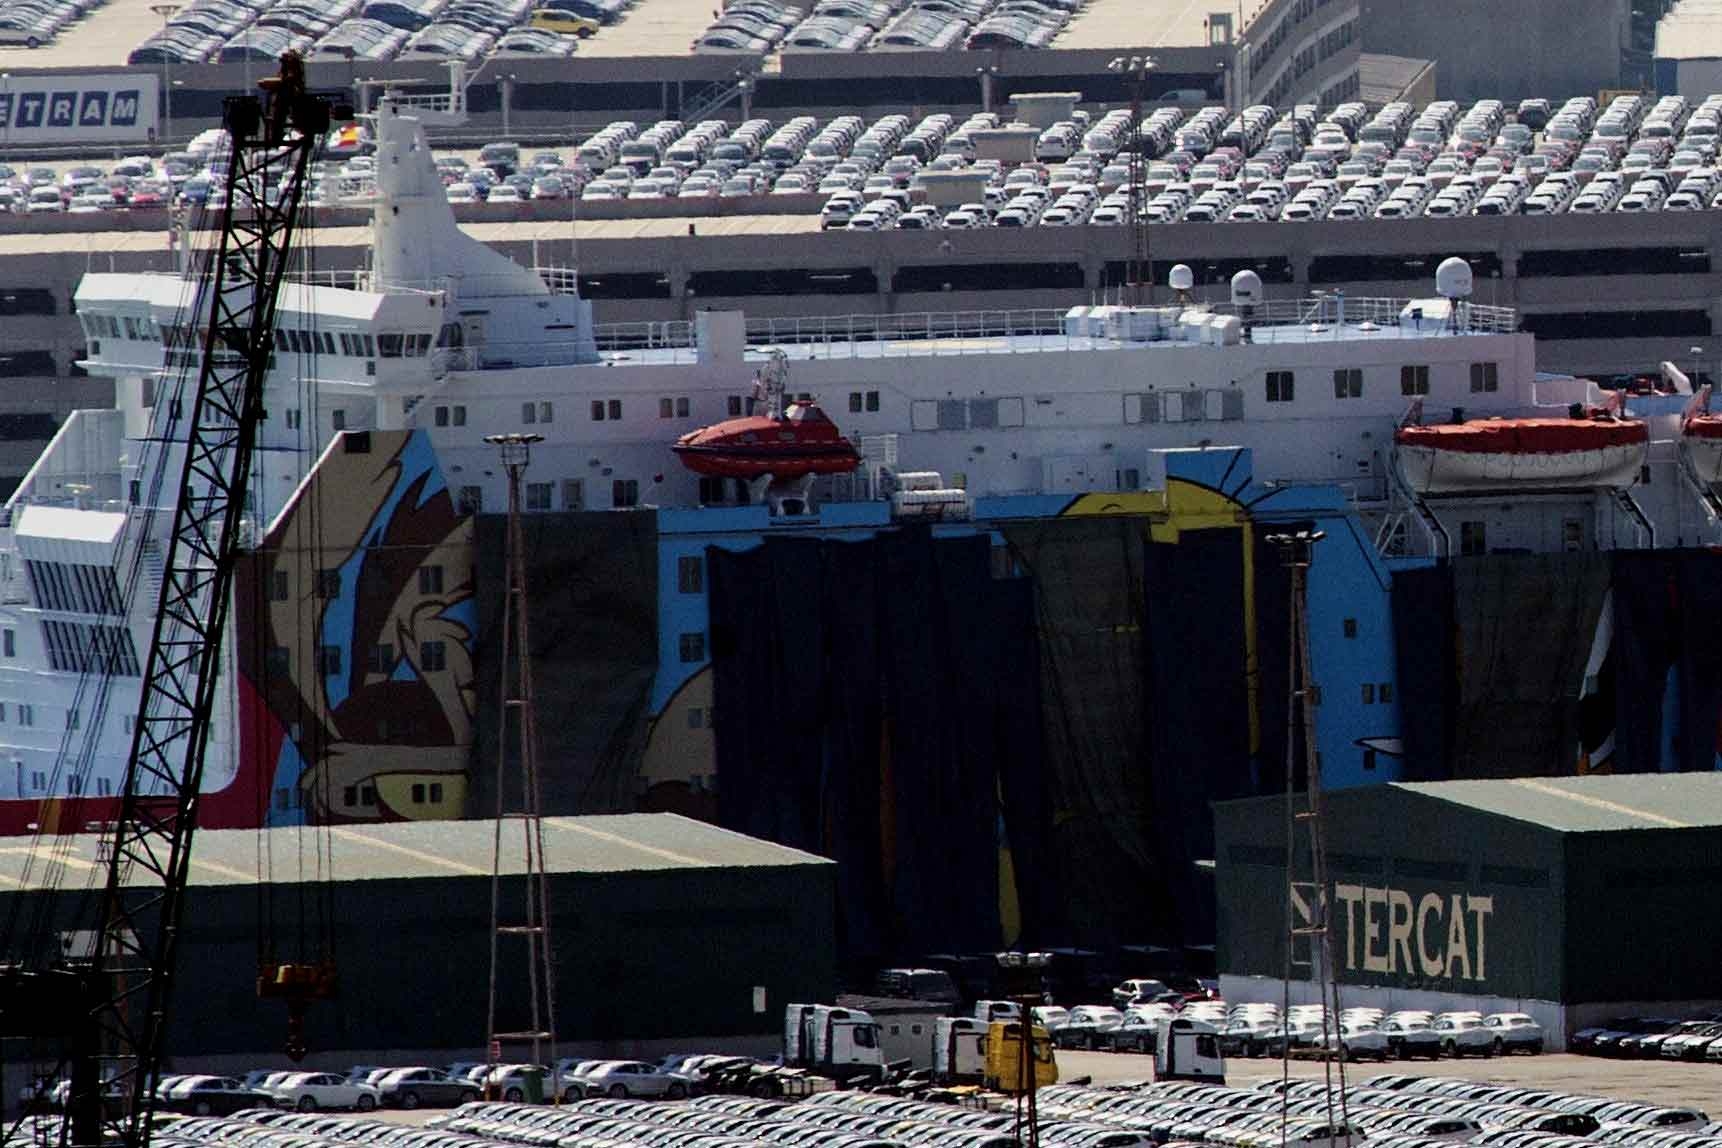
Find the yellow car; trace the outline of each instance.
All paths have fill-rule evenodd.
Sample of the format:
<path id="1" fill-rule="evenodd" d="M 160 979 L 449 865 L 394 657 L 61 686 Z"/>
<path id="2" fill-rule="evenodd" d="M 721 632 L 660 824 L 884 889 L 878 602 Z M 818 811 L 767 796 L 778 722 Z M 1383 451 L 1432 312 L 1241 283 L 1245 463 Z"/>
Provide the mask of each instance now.
<path id="1" fill-rule="evenodd" d="M 531 16 L 530 23 L 532 27 L 575 36 L 581 39 L 588 38 L 597 32 L 601 26 L 597 21 L 562 10 L 546 8 L 535 10 Z"/>

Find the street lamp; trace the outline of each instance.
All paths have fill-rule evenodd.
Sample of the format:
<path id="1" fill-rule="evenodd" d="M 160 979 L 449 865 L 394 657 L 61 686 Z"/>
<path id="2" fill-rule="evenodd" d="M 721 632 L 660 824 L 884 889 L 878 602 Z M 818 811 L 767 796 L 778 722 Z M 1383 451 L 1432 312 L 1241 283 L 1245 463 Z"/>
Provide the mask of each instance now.
<path id="1" fill-rule="evenodd" d="M 1001 70 L 998 64 L 995 62 L 975 67 L 974 71 L 979 80 L 983 113 L 993 111 L 994 93 L 994 78 L 999 75 Z"/>
<path id="2" fill-rule="evenodd" d="M 163 68 L 162 82 L 164 115 L 163 129 L 161 136 L 164 149 L 172 135 L 172 121 L 171 100 L 172 96 L 171 65 L 171 54 L 164 43 L 162 56 Z M 150 5 L 150 11 L 162 20 L 164 33 L 174 15 L 182 8 L 178 3 L 161 2 Z"/>

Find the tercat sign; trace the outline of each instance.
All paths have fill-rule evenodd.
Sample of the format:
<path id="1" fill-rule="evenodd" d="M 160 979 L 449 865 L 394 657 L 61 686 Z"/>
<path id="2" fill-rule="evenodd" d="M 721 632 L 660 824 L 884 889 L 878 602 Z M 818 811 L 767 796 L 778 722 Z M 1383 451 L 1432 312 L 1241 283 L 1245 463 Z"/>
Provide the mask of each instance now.
<path id="1" fill-rule="evenodd" d="M 1338 906 L 1336 914 L 1335 961 L 1343 960 L 1346 971 L 1359 971 L 1482 987 L 1488 976 L 1488 941 L 1494 907 L 1494 897 L 1459 893 L 1413 892 L 1401 889 L 1341 883 L 1333 887 Z"/>
<path id="2" fill-rule="evenodd" d="M 60 143 L 148 143 L 156 134 L 160 83 L 156 74 L 128 73 L 11 75 L 0 78 L 0 149 Z"/>

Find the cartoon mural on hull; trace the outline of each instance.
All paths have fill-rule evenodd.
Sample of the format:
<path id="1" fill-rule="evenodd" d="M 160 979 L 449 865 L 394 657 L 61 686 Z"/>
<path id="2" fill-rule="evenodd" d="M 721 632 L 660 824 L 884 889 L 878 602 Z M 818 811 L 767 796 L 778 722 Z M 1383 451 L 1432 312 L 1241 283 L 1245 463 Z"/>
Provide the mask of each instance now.
<path id="1" fill-rule="evenodd" d="M 473 564 L 473 523 L 456 509 L 428 439 L 420 432 L 372 431 L 340 435 L 240 568 L 235 600 L 239 619 L 241 776 L 268 777 L 266 824 L 459 817 L 464 808 L 475 715 Z"/>

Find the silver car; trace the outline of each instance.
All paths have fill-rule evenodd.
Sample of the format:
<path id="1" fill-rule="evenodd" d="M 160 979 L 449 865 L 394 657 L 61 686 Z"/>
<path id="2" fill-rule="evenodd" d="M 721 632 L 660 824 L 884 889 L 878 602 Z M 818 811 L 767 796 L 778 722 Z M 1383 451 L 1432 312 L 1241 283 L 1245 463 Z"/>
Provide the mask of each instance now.
<path id="1" fill-rule="evenodd" d="M 603 1061 L 573 1074 L 573 1080 L 587 1097 L 607 1096 L 617 1098 L 653 1098 L 682 1099 L 689 1095 L 693 1079 L 679 1072 L 666 1071 L 649 1063 L 630 1061 Z"/>

